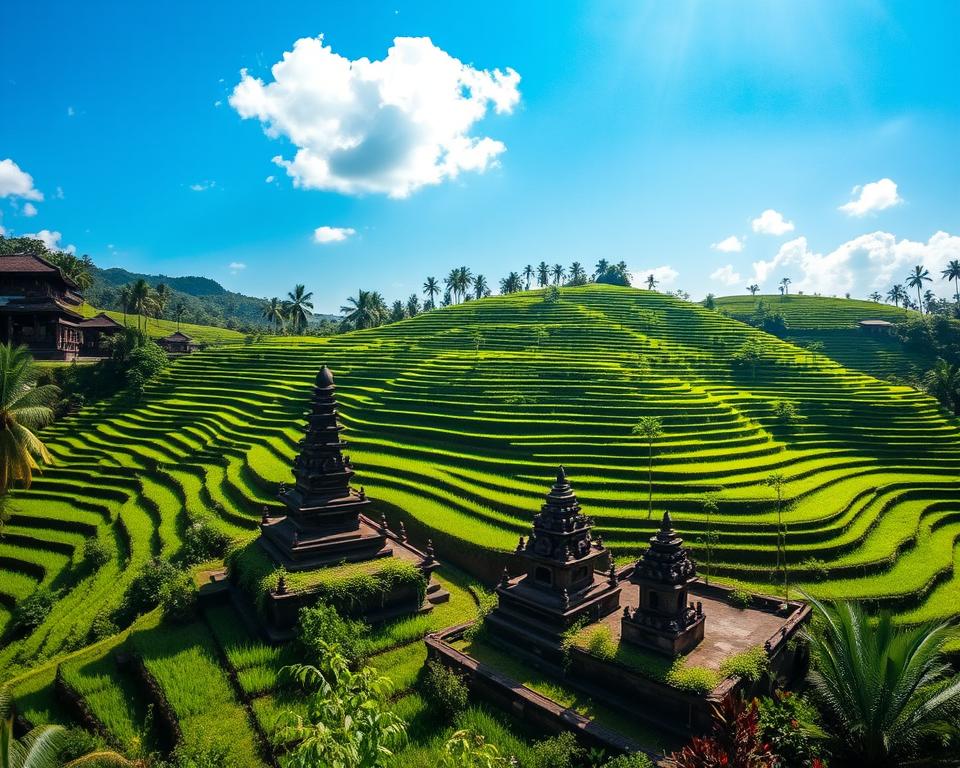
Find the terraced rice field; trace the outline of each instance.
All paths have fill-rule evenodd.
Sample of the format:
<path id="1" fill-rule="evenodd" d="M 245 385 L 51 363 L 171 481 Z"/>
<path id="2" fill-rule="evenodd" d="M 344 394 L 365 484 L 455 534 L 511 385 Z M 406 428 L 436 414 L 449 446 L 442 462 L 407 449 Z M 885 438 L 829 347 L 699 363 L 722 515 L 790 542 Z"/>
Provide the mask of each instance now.
<path id="1" fill-rule="evenodd" d="M 154 338 L 160 338 L 173 333 L 178 330 L 190 336 L 199 343 L 213 343 L 238 342 L 244 340 L 244 334 L 234 330 L 212 326 L 183 323 L 178 324 L 172 320 L 148 318 L 140 320 L 145 324 L 144 331 Z M 125 314 L 117 311 L 96 309 L 87 304 L 83 304 L 78 311 L 85 317 L 93 317 L 102 311 L 118 323 L 125 323 L 131 327 L 136 327 L 138 316 L 131 313 Z"/>
<path id="2" fill-rule="evenodd" d="M 775 559 L 775 498 L 763 480 L 772 472 L 784 473 L 791 581 L 819 595 L 868 597 L 910 621 L 951 617 L 960 596 L 960 426 L 923 393 L 873 378 L 698 306 L 653 292 L 593 285 L 564 291 L 560 303 L 547 304 L 536 291 L 470 302 L 385 327 L 326 339 L 269 338 L 263 343 L 227 345 L 179 359 L 134 408 L 119 400 L 102 402 L 53 426 L 45 436 L 57 464 L 12 498 L 13 516 L 0 545 L 0 626 L 15 604 L 42 584 L 62 591 L 49 617 L 33 632 L 0 648 L 0 679 L 17 675 L 26 697 L 47 690 L 56 662 L 86 647 L 95 617 L 115 609 L 138 567 L 152 556 L 174 554 L 188 521 L 206 514 L 238 541 L 254 536 L 263 505 L 274 505 L 278 482 L 288 481 L 308 395 L 319 366 L 332 366 L 359 484 L 383 504 L 392 523 L 402 518 L 417 537 L 432 536 L 440 558 L 497 571 L 529 524 L 560 462 L 606 541 L 622 559 L 636 556 L 663 510 L 668 510 L 700 559 L 708 522 L 701 503 L 705 493 L 717 494 L 719 509 L 708 523 L 719 533 L 712 575 L 769 591 Z M 647 516 L 647 445 L 630 430 L 640 416 L 660 416 L 665 433 L 654 446 L 653 519 Z M 114 553 L 105 567 L 90 573 L 79 564 L 82 541 L 98 535 Z M 237 663 L 242 693 L 260 693 L 271 688 L 270 671 Z M 755 366 L 732 363 L 733 354 L 751 337 L 761 340 L 765 354 Z M 774 404 L 793 401 L 802 418 L 796 425 L 779 424 Z M 203 627 L 192 646 L 213 646 L 217 633 Z M 135 715 L 116 710 L 110 714 L 120 731 Z M 195 716 L 189 699 L 182 703 L 185 721 Z M 37 704 L 36 711 L 53 717 L 55 707 Z"/>

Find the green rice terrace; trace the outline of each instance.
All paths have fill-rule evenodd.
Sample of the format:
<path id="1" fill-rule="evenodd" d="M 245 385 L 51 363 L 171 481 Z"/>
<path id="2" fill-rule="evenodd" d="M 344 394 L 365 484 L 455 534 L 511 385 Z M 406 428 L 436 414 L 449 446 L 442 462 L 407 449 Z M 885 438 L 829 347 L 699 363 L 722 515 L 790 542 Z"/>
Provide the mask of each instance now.
<path id="1" fill-rule="evenodd" d="M 115 664 L 116 651 L 137 655 L 173 711 L 184 744 L 212 737 L 229 753 L 231 765 L 265 765 L 263 744 L 280 710 L 294 705 L 276 691 L 285 650 L 261 644 L 229 606 L 206 610 L 203 620 L 165 632 L 155 611 L 91 644 L 102 618 L 117 609 L 136 572 L 153 557 L 177 554 L 190 521 L 206 516 L 238 543 L 254 539 L 264 505 L 276 506 L 278 484 L 288 481 L 309 393 L 321 364 L 332 367 L 356 478 L 394 524 L 403 519 L 416 543 L 432 537 L 451 600 L 425 616 L 404 619 L 374 630 L 372 663 L 395 680 L 394 706 L 412 724 L 407 765 L 424 764 L 445 735 L 417 729 L 417 715 L 424 705 L 412 685 L 425 656 L 423 633 L 475 617 L 478 580 L 489 582 L 514 550 L 562 462 L 604 541 L 624 563 L 637 555 L 667 509 L 704 570 L 703 543 L 709 524 L 718 535 L 710 571 L 719 580 L 770 593 L 776 558 L 776 499 L 765 478 L 783 473 L 790 585 L 827 598 L 860 597 L 910 623 L 953 617 L 960 593 L 960 424 L 919 391 L 883 381 L 703 307 L 652 291 L 592 285 L 563 289 L 556 304 L 534 291 L 467 302 L 379 328 L 325 338 L 269 337 L 259 342 L 227 344 L 177 359 L 136 405 L 121 398 L 107 400 L 60 421 L 43 433 L 56 462 L 10 498 L 11 518 L 0 539 L 0 631 L 9 625 L 13 607 L 42 585 L 60 592 L 46 620 L 23 638 L 5 634 L 0 656 L 0 680 L 11 680 L 23 714 L 34 723 L 72 721 L 52 692 L 58 676 L 77 692 L 116 745 L 149 748 L 170 736 L 148 706 L 154 699 L 137 670 Z M 818 316 L 814 297 L 792 297 L 782 305 L 792 327 L 806 316 L 812 330 L 857 322 L 861 303 L 840 300 L 842 319 L 832 306 Z M 652 516 L 647 513 L 648 445 L 632 428 L 643 415 L 661 418 L 664 434 L 653 443 Z M 472 725 L 515 755 L 528 747 L 480 709 Z M 93 572 L 81 565 L 84 541 L 93 535 L 106 545 L 111 559 Z M 702 500 L 714 494 L 719 508 L 708 521 Z M 745 345 L 761 349 L 758 359 L 737 358 Z M 782 403 L 792 403 L 799 418 L 782 420 Z M 872 317 L 892 316 L 893 308 L 871 305 Z"/>

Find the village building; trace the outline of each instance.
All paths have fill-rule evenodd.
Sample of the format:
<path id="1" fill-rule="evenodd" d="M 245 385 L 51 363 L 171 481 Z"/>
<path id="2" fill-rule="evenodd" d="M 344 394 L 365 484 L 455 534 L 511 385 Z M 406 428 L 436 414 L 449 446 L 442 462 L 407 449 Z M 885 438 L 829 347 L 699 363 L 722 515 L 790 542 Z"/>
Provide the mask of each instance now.
<path id="1" fill-rule="evenodd" d="M 895 327 L 894 324 L 888 321 L 879 319 L 866 319 L 858 321 L 858 328 L 869 334 L 887 336 L 891 335 Z"/>
<path id="2" fill-rule="evenodd" d="M 199 349 L 199 344 L 193 340 L 190 336 L 179 331 L 176 331 L 168 336 L 158 339 L 157 344 L 169 354 L 174 354 L 174 355 L 191 353 Z"/>
<path id="3" fill-rule="evenodd" d="M 107 355 L 105 344 L 107 339 L 124 330 L 125 326 L 102 312 L 91 318 L 81 321 L 78 325 L 82 335 L 82 341 L 80 351 L 82 357 L 99 357 Z"/>

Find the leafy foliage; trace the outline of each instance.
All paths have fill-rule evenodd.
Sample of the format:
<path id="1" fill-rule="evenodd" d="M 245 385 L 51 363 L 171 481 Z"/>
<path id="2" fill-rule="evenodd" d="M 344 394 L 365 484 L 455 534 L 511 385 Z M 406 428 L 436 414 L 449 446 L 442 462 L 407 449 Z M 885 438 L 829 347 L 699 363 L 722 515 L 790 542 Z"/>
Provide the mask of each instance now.
<path id="1" fill-rule="evenodd" d="M 173 577 L 165 581 L 160 590 L 160 605 L 165 618 L 176 623 L 185 624 L 195 618 L 197 609 L 198 593 L 196 585 L 189 572 L 177 571 Z"/>
<path id="2" fill-rule="evenodd" d="M 763 742 L 759 724 L 758 706 L 754 701 L 746 705 L 740 700 L 728 695 L 721 706 L 715 708 L 713 729 L 710 737 L 694 737 L 687 746 L 671 755 L 671 765 L 680 768 L 773 768 L 776 764 L 776 758 L 767 744 Z"/>
<path id="3" fill-rule="evenodd" d="M 49 614 L 56 599 L 56 594 L 45 587 L 39 587 L 26 598 L 18 603 L 13 612 L 11 624 L 14 631 L 24 633 L 29 632 L 40 626 Z"/>
<path id="4" fill-rule="evenodd" d="M 453 721 L 467 707 L 469 699 L 468 689 L 461 676 L 439 662 L 429 661 L 423 669 L 420 687 L 424 697 L 430 704 L 433 710 L 439 714 L 445 722 Z"/>
<path id="5" fill-rule="evenodd" d="M 310 659 L 318 659 L 326 648 L 335 646 L 351 665 L 367 655 L 367 642 L 365 636 L 368 627 L 362 622 L 345 618 L 332 606 L 322 601 L 311 607 L 300 610 L 297 631 L 298 640 Z"/>

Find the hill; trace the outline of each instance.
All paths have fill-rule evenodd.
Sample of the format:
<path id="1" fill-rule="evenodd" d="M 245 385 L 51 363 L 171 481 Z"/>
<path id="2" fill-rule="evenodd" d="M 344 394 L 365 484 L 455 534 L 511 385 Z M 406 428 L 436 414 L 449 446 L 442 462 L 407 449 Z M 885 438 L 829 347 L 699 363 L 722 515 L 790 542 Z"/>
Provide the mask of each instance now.
<path id="1" fill-rule="evenodd" d="M 0 649 L 0 678 L 22 673 L 16 688 L 37 720 L 62 718 L 52 697 L 53 662 L 88 644 L 95 623 L 118 605 L 136 570 L 151 557 L 176 554 L 190 521 L 207 516 L 238 541 L 253 538 L 263 505 L 275 505 L 278 482 L 288 482 L 311 383 L 322 363 L 332 366 L 357 479 L 393 523 L 403 519 L 416 541 L 432 537 L 439 557 L 487 578 L 498 572 L 530 525 L 559 463 L 564 464 L 586 511 L 618 557 L 634 558 L 653 532 L 660 513 L 667 509 L 704 569 L 707 526 L 720 536 L 712 556 L 714 577 L 767 591 L 775 589 L 777 499 L 765 481 L 772 472 L 783 474 L 790 582 L 823 597 L 859 597 L 895 611 L 903 622 L 953 618 L 960 595 L 960 487 L 960 424 L 916 390 L 885 383 L 702 307 L 656 292 L 593 285 L 562 290 L 561 301 L 551 304 L 537 291 L 467 302 L 385 327 L 328 338 L 267 338 L 263 343 L 227 345 L 181 358 L 135 405 L 117 398 L 84 410 L 46 430 L 57 463 L 11 499 L 13 515 L 0 547 L 0 626 L 8 622 L 10 609 L 42 584 L 62 591 L 38 629 Z M 128 684 L 97 659 L 125 638 L 113 635 L 80 656 L 98 707 Z M 665 434 L 653 445 L 653 518 L 647 514 L 647 446 L 631 429 L 641 415 L 661 417 Z M 77 564 L 84 537 L 97 534 L 112 552 L 108 564 L 92 574 Z M 154 635 L 146 628 L 152 659 L 175 658 L 192 635 Z M 156 662 L 158 672 L 177 691 L 176 670 Z M 782 402 L 793 403 L 800 419 L 784 424 Z M 719 511 L 705 515 L 704 495 L 715 493 Z M 197 625 L 202 649 L 212 643 L 207 625 Z M 758 360 L 741 354 L 745 347 L 759 350 Z M 269 716 L 273 698 L 258 703 Z M 204 663 L 217 666 L 212 650 Z"/>
<path id="2" fill-rule="evenodd" d="M 238 331 L 220 327 L 183 322 L 178 325 L 176 321 L 162 319 L 146 318 L 144 330 L 152 338 L 161 338 L 179 330 L 188 335 L 200 344 L 211 344 L 242 341 L 245 337 Z M 89 304 L 85 304 L 80 307 L 80 313 L 85 317 L 91 317 L 103 312 L 119 323 L 124 323 L 132 327 L 136 327 L 137 321 L 137 315 L 125 313 L 113 310 L 103 310 L 93 307 Z"/>
<path id="3" fill-rule="evenodd" d="M 917 316 L 917 312 L 869 301 L 800 295 L 763 295 L 755 296 L 743 295 L 716 298 L 716 309 L 746 323 L 762 301 L 770 312 L 782 313 L 788 327 L 782 338 L 799 345 L 821 344 L 823 353 L 846 366 L 869 373 L 879 378 L 917 376 L 932 366 L 935 356 L 907 348 L 896 338 L 865 333 L 856 325 L 860 320 L 877 319 L 898 323 Z"/>

